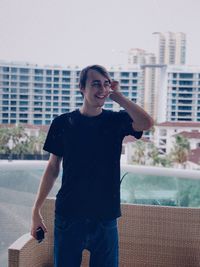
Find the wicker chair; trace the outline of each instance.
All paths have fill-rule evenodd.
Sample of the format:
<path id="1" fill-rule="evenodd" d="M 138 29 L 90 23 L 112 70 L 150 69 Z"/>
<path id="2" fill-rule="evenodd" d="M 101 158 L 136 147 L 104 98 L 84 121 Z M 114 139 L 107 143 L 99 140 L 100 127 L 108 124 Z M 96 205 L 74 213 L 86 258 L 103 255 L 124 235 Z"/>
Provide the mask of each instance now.
<path id="1" fill-rule="evenodd" d="M 122 216 L 119 220 L 120 252 L 120 267 L 193 267 L 200 266 L 200 209 L 194 208 L 186 208 L 136 205 L 128 204 L 122 204 Z M 11 245 L 8 250 L 8 256 L 9 267 L 53 267 L 53 218 L 55 199 L 47 199 L 43 207 L 42 212 L 48 228 L 48 234 L 43 242 L 39 244 L 27 233 Z M 88 266 L 89 258 L 89 253 L 85 250 L 83 253 L 82 267 Z"/>

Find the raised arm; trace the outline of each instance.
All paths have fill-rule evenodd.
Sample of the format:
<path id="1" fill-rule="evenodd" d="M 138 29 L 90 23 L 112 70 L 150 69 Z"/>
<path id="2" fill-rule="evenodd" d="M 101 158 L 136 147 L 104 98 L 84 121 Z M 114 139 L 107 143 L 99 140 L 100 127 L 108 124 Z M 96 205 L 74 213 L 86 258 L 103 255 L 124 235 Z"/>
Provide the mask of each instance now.
<path id="1" fill-rule="evenodd" d="M 60 165 L 62 158 L 51 154 L 46 168 L 44 173 L 42 177 L 36 198 L 32 211 L 32 219 L 31 230 L 31 234 L 35 239 L 36 237 L 36 231 L 38 227 L 41 227 L 46 233 L 47 231 L 46 227 L 40 212 L 40 210 L 44 201 L 52 188 L 57 177 L 58 177 L 60 169 Z"/>
<path id="2" fill-rule="evenodd" d="M 133 120 L 133 129 L 136 131 L 141 131 L 150 129 L 153 126 L 154 122 L 152 118 L 146 111 L 136 104 L 122 94 L 119 89 L 119 84 L 117 81 L 113 81 L 111 85 L 111 91 L 109 95 L 109 96 L 113 101 L 117 102 L 120 106 L 124 108 Z"/>

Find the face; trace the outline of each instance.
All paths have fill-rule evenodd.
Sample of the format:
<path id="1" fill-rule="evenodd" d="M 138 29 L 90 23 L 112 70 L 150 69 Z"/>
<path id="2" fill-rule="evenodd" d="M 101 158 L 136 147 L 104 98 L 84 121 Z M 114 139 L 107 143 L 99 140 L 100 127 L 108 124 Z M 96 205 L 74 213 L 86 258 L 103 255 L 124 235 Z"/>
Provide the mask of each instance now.
<path id="1" fill-rule="evenodd" d="M 107 98 L 110 91 L 110 82 L 107 78 L 96 71 L 91 69 L 90 71 L 89 69 L 87 76 L 86 87 L 81 89 L 81 91 L 84 95 L 84 103 L 93 107 L 101 107 L 104 105 L 106 98 Z"/>

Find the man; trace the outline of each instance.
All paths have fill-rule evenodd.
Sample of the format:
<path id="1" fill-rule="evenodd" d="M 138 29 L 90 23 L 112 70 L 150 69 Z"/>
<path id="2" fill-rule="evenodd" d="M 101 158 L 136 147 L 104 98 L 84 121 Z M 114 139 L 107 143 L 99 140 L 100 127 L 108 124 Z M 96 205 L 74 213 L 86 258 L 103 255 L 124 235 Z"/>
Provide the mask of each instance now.
<path id="1" fill-rule="evenodd" d="M 63 162 L 63 175 L 61 188 L 57 194 L 55 216 L 54 243 L 54 267 L 79 267 L 81 263 L 83 249 L 88 249 L 90 252 L 90 267 L 118 267 L 118 241 L 117 218 L 121 216 L 120 205 L 120 159 L 122 143 L 123 138 L 127 135 L 132 135 L 139 139 L 142 135 L 142 131 L 151 128 L 153 124 L 153 120 L 144 110 L 124 96 L 120 91 L 118 82 L 112 81 L 106 69 L 99 65 L 95 65 L 84 68 L 80 75 L 80 90 L 83 97 L 83 103 L 80 109 L 67 113 L 61 115 L 54 119 L 49 130 L 44 146 L 45 150 L 51 153 L 46 170 L 42 178 L 35 203 L 33 208 L 31 233 L 36 239 L 36 230 L 39 226 L 46 232 L 47 230 L 40 214 L 40 209 L 44 201 L 52 187 L 59 173 L 61 161 Z M 118 103 L 118 104 L 126 110 L 118 112 L 109 111 L 102 108 L 107 97 Z"/>

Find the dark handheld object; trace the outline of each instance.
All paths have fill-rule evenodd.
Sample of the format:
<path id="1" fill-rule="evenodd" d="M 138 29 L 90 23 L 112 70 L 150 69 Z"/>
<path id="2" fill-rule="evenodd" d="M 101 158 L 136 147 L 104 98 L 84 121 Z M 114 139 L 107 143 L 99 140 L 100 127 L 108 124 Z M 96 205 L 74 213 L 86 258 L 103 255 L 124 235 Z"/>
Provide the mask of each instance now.
<path id="1" fill-rule="evenodd" d="M 37 227 L 36 234 L 36 238 L 38 242 L 38 243 L 42 242 L 45 236 L 44 233 L 43 229 L 40 227 L 38 229 Z"/>

